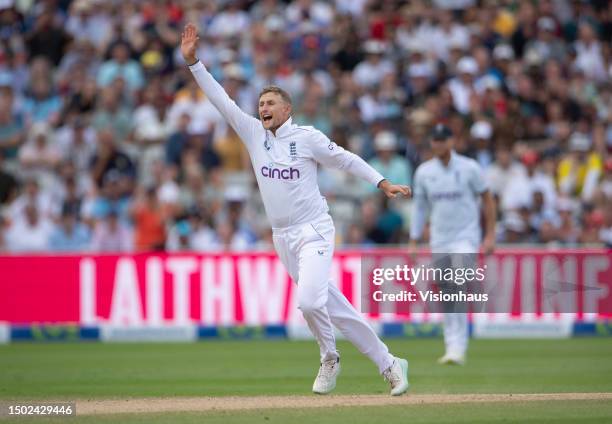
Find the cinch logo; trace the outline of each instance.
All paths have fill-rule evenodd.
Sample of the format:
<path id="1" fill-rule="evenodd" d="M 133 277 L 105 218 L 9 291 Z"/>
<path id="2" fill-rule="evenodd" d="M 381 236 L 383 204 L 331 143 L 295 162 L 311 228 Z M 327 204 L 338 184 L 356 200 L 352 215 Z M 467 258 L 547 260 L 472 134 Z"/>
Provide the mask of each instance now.
<path id="1" fill-rule="evenodd" d="M 269 178 L 287 180 L 300 179 L 300 173 L 298 169 L 294 168 L 283 169 L 267 167 L 268 166 L 262 166 L 261 171 L 262 175 Z"/>

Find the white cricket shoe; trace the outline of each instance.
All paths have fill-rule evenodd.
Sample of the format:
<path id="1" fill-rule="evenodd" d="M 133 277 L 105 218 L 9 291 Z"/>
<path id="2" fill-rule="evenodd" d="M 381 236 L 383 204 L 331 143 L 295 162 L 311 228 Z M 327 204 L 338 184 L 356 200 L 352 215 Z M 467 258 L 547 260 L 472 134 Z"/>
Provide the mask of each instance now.
<path id="1" fill-rule="evenodd" d="M 461 354 L 451 352 L 447 352 L 445 355 L 438 359 L 438 364 L 445 365 L 459 365 L 461 366 L 465 364 L 465 356 Z"/>
<path id="2" fill-rule="evenodd" d="M 326 394 L 331 392 L 336 386 L 336 380 L 341 370 L 340 363 L 340 358 L 328 360 L 321 363 L 318 374 L 314 382 L 312 391 L 317 394 Z"/>
<path id="3" fill-rule="evenodd" d="M 395 358 L 392 365 L 388 369 L 383 372 L 384 379 L 390 383 L 391 389 L 390 395 L 394 396 L 398 396 L 406 392 L 409 388 L 408 375 L 408 361 L 401 358 Z"/>

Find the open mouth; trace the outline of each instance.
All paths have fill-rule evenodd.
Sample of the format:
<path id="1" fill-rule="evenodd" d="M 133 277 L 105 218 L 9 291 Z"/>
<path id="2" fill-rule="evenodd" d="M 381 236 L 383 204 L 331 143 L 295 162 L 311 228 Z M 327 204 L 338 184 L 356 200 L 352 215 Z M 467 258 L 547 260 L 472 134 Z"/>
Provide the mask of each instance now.
<path id="1" fill-rule="evenodd" d="M 265 123 L 270 123 L 272 120 L 272 115 L 270 114 L 266 114 L 262 115 L 262 121 Z"/>

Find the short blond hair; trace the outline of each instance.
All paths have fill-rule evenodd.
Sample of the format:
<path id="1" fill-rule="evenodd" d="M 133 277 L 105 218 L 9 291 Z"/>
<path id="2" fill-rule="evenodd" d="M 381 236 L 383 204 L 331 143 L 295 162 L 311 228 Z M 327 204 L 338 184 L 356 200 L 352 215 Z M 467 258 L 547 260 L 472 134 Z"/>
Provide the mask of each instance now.
<path id="1" fill-rule="evenodd" d="M 259 94 L 260 99 L 263 95 L 268 93 L 272 93 L 280 95 L 283 100 L 284 101 L 290 105 L 292 105 L 292 102 L 290 96 L 287 91 L 277 86 L 271 85 L 272 86 L 267 86 L 263 88 Z"/>

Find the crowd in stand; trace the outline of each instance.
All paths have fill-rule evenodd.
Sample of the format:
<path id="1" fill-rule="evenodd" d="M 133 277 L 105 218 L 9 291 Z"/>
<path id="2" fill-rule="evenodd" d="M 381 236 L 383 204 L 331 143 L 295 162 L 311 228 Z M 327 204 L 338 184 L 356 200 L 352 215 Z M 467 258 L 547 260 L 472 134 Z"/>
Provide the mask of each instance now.
<path id="1" fill-rule="evenodd" d="M 183 24 L 194 21 L 200 30 L 200 59 L 242 109 L 255 115 L 258 92 L 270 83 L 286 89 L 293 97 L 295 123 L 317 127 L 340 145 L 357 153 L 394 183 L 410 184 L 417 165 L 430 158 L 427 135 L 436 122 L 446 123 L 454 133 L 456 151 L 477 160 L 498 204 L 498 243 L 546 244 L 551 246 L 612 245 L 612 7 L 607 0 L 478 0 L 291 0 L 39 0 L 0 0 L 0 252 L 240 250 L 271 249 L 271 235 L 245 147 L 194 82 L 177 49 Z M 320 185 L 338 227 L 338 245 L 402 244 L 409 239 L 410 201 L 387 201 L 375 188 L 338 170 L 321 168 Z"/>

